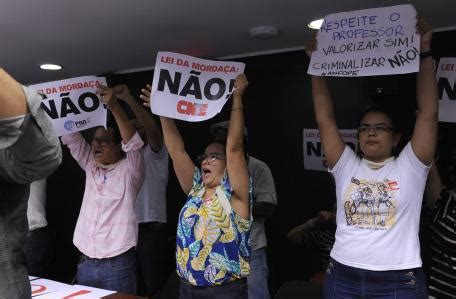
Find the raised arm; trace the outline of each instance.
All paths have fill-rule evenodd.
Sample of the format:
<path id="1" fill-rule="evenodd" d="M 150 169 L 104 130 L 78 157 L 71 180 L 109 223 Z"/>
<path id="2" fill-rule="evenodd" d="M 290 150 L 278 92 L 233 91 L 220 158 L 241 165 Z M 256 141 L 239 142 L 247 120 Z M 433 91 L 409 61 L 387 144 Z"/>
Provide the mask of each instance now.
<path id="1" fill-rule="evenodd" d="M 188 194 L 191 190 L 193 183 L 193 173 L 195 165 L 186 151 L 182 137 L 175 124 L 174 120 L 166 117 L 160 116 L 160 121 L 162 126 L 164 141 L 170 156 L 173 161 L 173 167 L 181 187 L 184 193 Z M 145 105 L 148 106 L 150 97 L 150 85 L 147 85 L 145 89 L 142 89 L 140 98 L 144 101 Z"/>
<path id="2" fill-rule="evenodd" d="M 22 89 L 20 84 L 7 74 L 4 70 L 0 68 L 0 108 L 0 119 L 8 118 L 23 115 L 27 113 L 28 111 L 25 94 Z"/>
<path id="3" fill-rule="evenodd" d="M 163 144 L 163 137 L 160 129 L 151 114 L 146 111 L 131 94 L 131 93 L 127 85 L 119 85 L 114 87 L 115 96 L 119 99 L 123 101 L 131 108 L 137 119 L 144 127 L 145 132 L 147 139 L 148 144 L 151 149 L 155 152 L 159 152 L 162 148 Z"/>
<path id="4" fill-rule="evenodd" d="M 437 140 L 438 114 L 438 101 L 437 84 L 433 64 L 432 56 L 428 56 L 419 60 L 420 64 L 419 71 L 417 75 L 416 85 L 417 103 L 418 108 L 415 125 L 411 141 L 411 144 L 414 152 L 420 161 L 427 165 L 431 164 L 433 159 Z M 417 17 L 417 32 L 421 35 L 420 48 L 422 53 L 431 52 L 432 28 L 422 17 Z"/>
<path id="5" fill-rule="evenodd" d="M 325 156 L 329 166 L 331 168 L 335 165 L 342 154 L 345 147 L 344 142 L 339 133 L 334 114 L 334 110 L 333 103 L 325 77 L 315 76 L 311 76 L 314 111 L 317 124 L 319 129 L 320 137 L 322 143 Z M 316 37 L 314 36 L 306 47 L 306 52 L 310 59 L 312 54 L 317 48 Z"/>
<path id="6" fill-rule="evenodd" d="M 101 96 L 103 102 L 111 112 L 114 117 L 120 132 L 122 139 L 123 144 L 127 144 L 134 135 L 136 131 L 132 124 L 129 120 L 126 114 L 120 105 L 114 94 L 114 89 L 104 86 L 99 86 L 97 93 L 98 92 Z"/>
<path id="7" fill-rule="evenodd" d="M 242 98 L 244 92 L 247 87 L 248 83 L 246 76 L 242 74 L 236 78 L 234 86 L 231 114 L 228 132 L 226 148 L 227 160 L 227 168 L 229 180 L 233 190 L 233 194 L 231 204 L 233 208 L 243 219 L 250 219 L 249 186 L 249 176 L 247 164 L 244 152 L 244 116 Z"/>

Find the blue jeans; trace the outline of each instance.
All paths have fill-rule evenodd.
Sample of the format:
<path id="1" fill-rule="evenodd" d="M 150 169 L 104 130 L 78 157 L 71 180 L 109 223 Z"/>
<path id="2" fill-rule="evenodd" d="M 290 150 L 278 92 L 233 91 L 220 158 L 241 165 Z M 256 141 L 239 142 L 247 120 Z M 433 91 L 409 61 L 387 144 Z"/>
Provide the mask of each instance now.
<path id="1" fill-rule="evenodd" d="M 77 284 L 98 288 L 115 291 L 127 294 L 136 294 L 136 260 L 134 246 L 131 249 L 115 257 L 98 259 L 96 258 L 90 258 L 84 255 L 82 255 L 78 264 L 77 273 Z"/>
<path id="2" fill-rule="evenodd" d="M 250 274 L 247 278 L 248 292 L 249 299 L 269 299 L 270 297 L 268 287 L 268 276 L 269 272 L 267 262 L 267 257 L 266 248 L 260 248 L 262 249 L 252 250 L 251 254 L 250 263 Z"/>
<path id="3" fill-rule="evenodd" d="M 245 278 L 231 282 L 216 286 L 199 287 L 191 285 L 187 282 L 181 279 L 180 281 L 179 294 L 179 299 L 248 299 L 247 282 Z"/>
<path id="4" fill-rule="evenodd" d="M 339 263 L 330 258 L 330 262 L 326 271 L 324 286 L 324 298 L 376 298 L 427 299 L 427 291 L 425 275 L 421 268 L 386 271 L 373 271 L 350 267 Z"/>

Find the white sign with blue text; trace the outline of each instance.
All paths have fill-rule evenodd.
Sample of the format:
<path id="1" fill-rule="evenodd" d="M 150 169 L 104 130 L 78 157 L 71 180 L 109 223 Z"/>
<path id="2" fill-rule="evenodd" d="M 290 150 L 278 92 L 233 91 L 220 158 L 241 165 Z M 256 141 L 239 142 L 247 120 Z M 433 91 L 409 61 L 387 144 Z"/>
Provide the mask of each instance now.
<path id="1" fill-rule="evenodd" d="M 420 38 L 415 29 L 417 12 L 411 4 L 393 6 L 332 14 L 326 16 L 317 36 L 317 49 L 312 55 L 308 70 L 308 74 L 320 76 L 348 77 L 399 74 L 417 72 L 419 68 Z"/>
<path id="2" fill-rule="evenodd" d="M 41 106 L 48 116 L 52 123 L 57 135 L 61 136 L 99 126 L 106 127 L 107 114 L 107 110 L 96 93 L 97 86 L 102 85 L 106 85 L 106 81 L 105 77 L 87 76 L 39 84 L 31 85 L 30 88 L 43 95 L 43 99 Z"/>

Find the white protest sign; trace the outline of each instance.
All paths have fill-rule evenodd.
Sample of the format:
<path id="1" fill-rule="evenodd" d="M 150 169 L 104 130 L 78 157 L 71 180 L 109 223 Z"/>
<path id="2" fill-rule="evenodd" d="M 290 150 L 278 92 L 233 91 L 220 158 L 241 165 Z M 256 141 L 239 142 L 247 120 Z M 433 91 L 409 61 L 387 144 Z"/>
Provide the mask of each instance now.
<path id="1" fill-rule="evenodd" d="M 96 299 L 103 298 L 109 295 L 116 293 L 115 291 L 111 291 L 102 289 L 79 285 L 70 286 L 66 289 L 42 295 L 37 297 L 37 299 L 54 299 L 58 298 L 69 299 Z"/>
<path id="2" fill-rule="evenodd" d="M 237 62 L 228 62 L 205 60 L 185 55 L 168 52 L 158 52 L 153 79 L 151 97 L 151 109 L 154 114 L 189 121 L 201 121 L 209 119 L 219 113 L 231 94 L 233 89 L 235 78 L 244 71 L 245 64 Z"/>
<path id="3" fill-rule="evenodd" d="M 328 171 L 328 166 L 323 153 L 323 149 L 320 138 L 319 129 L 303 129 L 303 143 L 304 165 L 304 169 L 309 170 Z M 339 131 L 345 143 L 349 146 L 356 152 L 358 144 L 357 133 L 357 129 L 343 129 Z"/>
<path id="4" fill-rule="evenodd" d="M 312 55 L 308 70 L 309 74 L 320 76 L 334 76 L 345 77 L 399 74 L 417 72 L 419 68 L 419 53 L 420 37 L 416 32 L 416 10 L 411 4 L 394 6 L 339 13 L 327 15 L 317 35 L 318 49 Z"/>
<path id="5" fill-rule="evenodd" d="M 440 59 L 438 68 L 437 73 L 438 86 L 439 104 L 439 121 L 446 122 L 456 122 L 456 57 L 447 57 Z"/>
<path id="6" fill-rule="evenodd" d="M 40 298 L 41 295 L 47 294 L 59 291 L 71 289 L 73 287 L 70 285 L 58 282 L 51 280 L 39 278 L 30 282 L 31 286 L 31 293 L 32 297 L 36 297 Z M 57 297 L 52 297 L 55 298 L 59 298 Z"/>
<path id="7" fill-rule="evenodd" d="M 106 127 L 107 110 L 104 106 L 96 93 L 97 86 L 101 84 L 106 85 L 105 77 L 87 76 L 33 85 L 29 87 L 46 97 L 42 102 L 41 106 L 49 117 L 58 136 L 60 136 L 98 126 L 102 126 Z"/>

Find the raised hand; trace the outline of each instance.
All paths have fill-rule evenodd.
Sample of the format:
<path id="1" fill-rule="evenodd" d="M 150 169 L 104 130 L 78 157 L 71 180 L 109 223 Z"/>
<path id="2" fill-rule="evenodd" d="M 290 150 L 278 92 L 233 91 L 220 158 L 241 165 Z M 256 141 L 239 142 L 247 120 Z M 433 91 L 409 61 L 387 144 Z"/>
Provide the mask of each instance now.
<path id="1" fill-rule="evenodd" d="M 125 101 L 130 98 L 131 98 L 131 93 L 127 85 L 123 84 L 122 85 L 118 85 L 114 87 L 114 93 L 116 97 L 120 100 Z"/>
<path id="2" fill-rule="evenodd" d="M 421 35 L 420 46 L 420 51 L 422 52 L 429 51 L 431 48 L 432 34 L 433 33 L 431 25 L 422 17 L 417 15 L 416 32 Z"/>
<path id="3" fill-rule="evenodd" d="M 101 97 L 102 102 L 107 106 L 107 108 L 111 110 L 119 105 L 114 92 L 114 88 L 111 88 L 103 85 L 99 85 L 97 89 L 97 95 L 98 93 Z"/>
<path id="4" fill-rule="evenodd" d="M 244 93 L 249 83 L 245 74 L 239 74 L 236 78 L 234 85 L 233 94 L 233 96 L 242 96 Z"/>
<path id="5" fill-rule="evenodd" d="M 141 89 L 141 93 L 140 98 L 143 102 L 143 105 L 150 108 L 150 101 L 151 89 L 151 85 L 149 84 L 147 84 L 145 88 Z"/>

